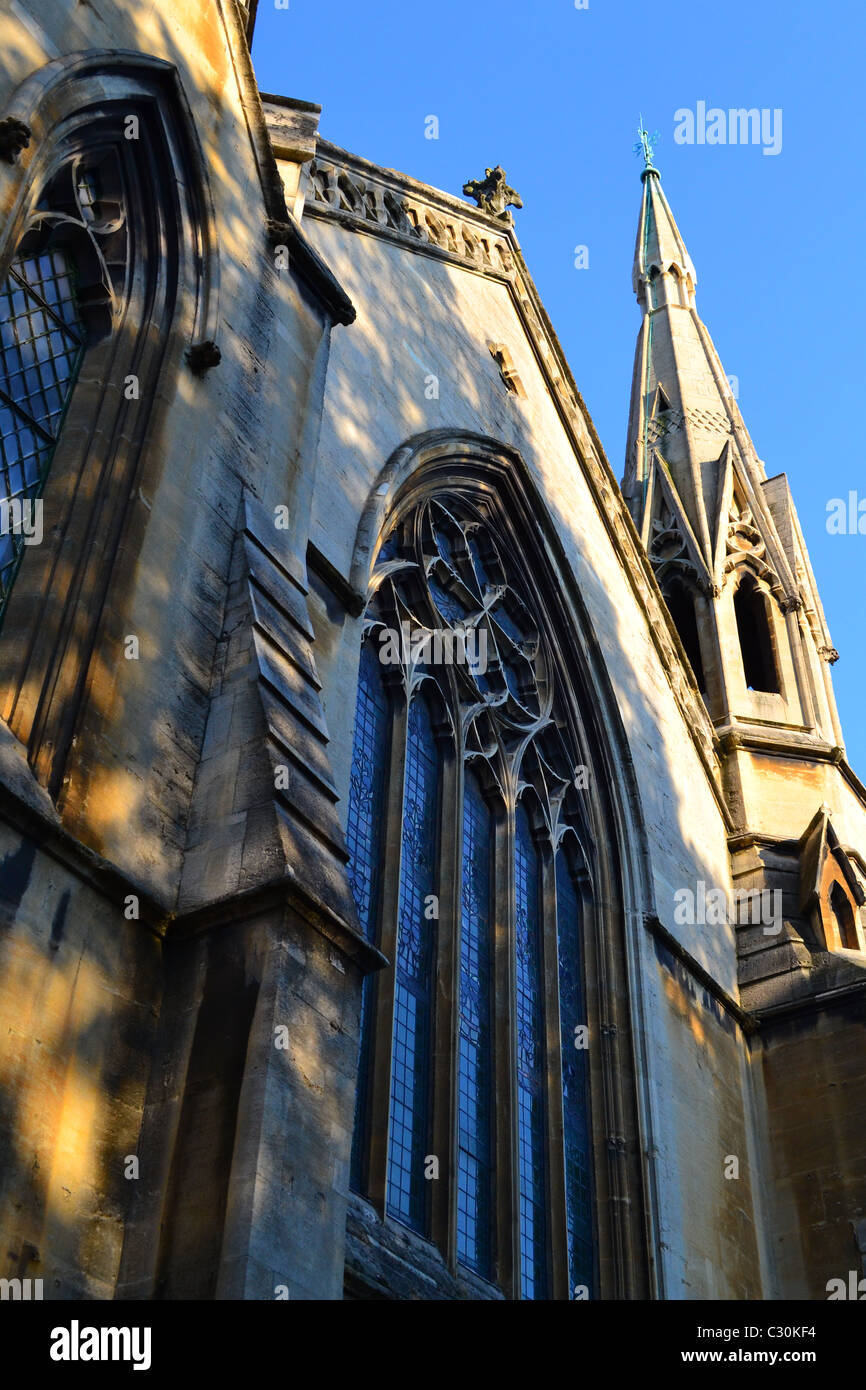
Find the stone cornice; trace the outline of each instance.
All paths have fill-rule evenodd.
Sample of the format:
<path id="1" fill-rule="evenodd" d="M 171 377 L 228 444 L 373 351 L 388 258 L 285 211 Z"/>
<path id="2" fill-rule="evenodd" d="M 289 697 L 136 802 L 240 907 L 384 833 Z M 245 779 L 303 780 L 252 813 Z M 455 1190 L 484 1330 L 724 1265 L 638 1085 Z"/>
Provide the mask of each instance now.
<path id="1" fill-rule="evenodd" d="M 741 1007 L 738 1003 L 667 929 L 656 916 L 645 914 L 644 925 L 648 932 L 673 956 L 679 961 L 736 1022 L 747 1036 L 755 1032 L 758 1025 L 756 1017 Z"/>
<path id="2" fill-rule="evenodd" d="M 720 748 L 726 755 L 738 749 L 753 753 L 761 753 L 771 757 L 797 758 L 806 761 L 831 764 L 838 767 L 840 774 L 863 805 L 866 806 L 866 787 L 851 767 L 842 748 L 798 730 L 785 730 L 768 724 L 766 733 L 755 726 L 738 725 L 716 729 Z"/>
<path id="3" fill-rule="evenodd" d="M 39 852 L 49 856 L 115 907 L 118 915 L 122 914 L 125 899 L 131 895 L 138 899 L 138 917 L 133 920 L 158 936 L 164 936 L 172 915 L 171 909 L 157 899 L 136 880 L 98 853 L 85 845 L 63 827 L 44 789 L 32 777 L 33 787 L 10 785 L 5 768 L 0 776 L 0 818 L 37 847 Z M 2 886 L 0 886 L 0 906 L 3 900 Z"/>
<path id="4" fill-rule="evenodd" d="M 365 974 L 388 963 L 382 953 L 295 878 L 286 876 L 179 913 L 158 900 L 136 880 L 64 829 L 44 790 L 33 780 L 33 786 L 12 786 L 5 768 L 0 774 L 0 819 L 113 905 L 120 916 L 126 898 L 133 894 L 138 900 L 138 916 L 130 925 L 138 924 L 159 938 L 186 936 L 232 924 L 275 907 L 293 908 L 302 918 L 354 960 Z M 0 886 L 0 910 L 4 901 Z"/>
<path id="5" fill-rule="evenodd" d="M 829 989 L 808 994 L 776 1004 L 754 1010 L 754 1016 L 759 1026 L 772 1024 L 776 1019 L 799 1014 L 821 1012 L 838 1005 L 845 1006 L 850 1003 L 859 1003 L 866 995 L 866 978 Z"/>
<path id="6" fill-rule="evenodd" d="M 528 271 L 513 228 L 461 200 L 320 140 L 308 174 L 309 184 L 303 215 L 329 220 L 358 233 L 377 236 L 417 253 L 448 261 L 472 273 L 489 276 L 506 286 L 614 547 L 637 600 L 646 617 L 655 646 L 728 829 L 733 827 L 721 788 L 717 739 L 639 536 L 553 328 Z"/>
<path id="7" fill-rule="evenodd" d="M 354 961 L 365 974 L 389 964 L 387 958 L 373 945 L 335 913 L 331 911 L 296 878 L 283 876 L 182 912 L 172 918 L 169 935 L 173 939 L 195 935 L 248 920 L 254 916 L 275 909 L 291 908 Z"/>

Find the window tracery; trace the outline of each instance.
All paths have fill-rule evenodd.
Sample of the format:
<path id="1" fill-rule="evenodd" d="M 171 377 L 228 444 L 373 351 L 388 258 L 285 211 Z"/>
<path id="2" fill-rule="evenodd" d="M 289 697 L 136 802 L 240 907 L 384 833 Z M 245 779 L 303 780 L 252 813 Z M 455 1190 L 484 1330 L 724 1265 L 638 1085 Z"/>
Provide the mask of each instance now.
<path id="1" fill-rule="evenodd" d="M 519 1298 L 548 1298 L 552 1287 L 593 1286 L 588 1071 L 576 1051 L 585 1045 L 581 945 L 584 909 L 592 894 L 591 874 L 584 866 L 580 893 L 570 865 L 591 863 L 591 834 L 577 788 L 578 756 L 540 603 L 483 499 L 455 491 L 429 497 L 391 524 L 378 551 L 365 618 L 347 825 L 351 877 L 363 928 L 394 964 L 366 985 L 352 1183 L 389 1215 L 439 1243 L 452 1260 L 500 1283 L 514 1258 L 508 1287 Z M 399 776 L 398 812 L 388 809 L 385 787 Z M 391 733 L 371 737 L 373 708 Z M 387 892 L 388 874 L 397 879 L 397 892 Z M 501 1247 L 516 1232 L 512 1254 Z"/>

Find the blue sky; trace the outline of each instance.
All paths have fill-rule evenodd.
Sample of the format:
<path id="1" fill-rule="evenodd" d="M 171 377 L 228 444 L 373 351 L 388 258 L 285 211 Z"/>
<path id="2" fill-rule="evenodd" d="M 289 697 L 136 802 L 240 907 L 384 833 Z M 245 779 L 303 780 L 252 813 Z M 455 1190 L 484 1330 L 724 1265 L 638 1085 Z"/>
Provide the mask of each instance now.
<path id="1" fill-rule="evenodd" d="M 866 738 L 859 687 L 866 676 L 866 535 L 828 535 L 827 502 L 853 491 L 866 500 L 862 421 L 864 386 L 862 245 L 866 223 L 866 105 L 862 72 L 866 25 L 863 0 L 732 0 L 701 6 L 690 0 L 590 0 L 583 10 L 570 0 L 437 0 L 426 3 L 290 0 L 287 10 L 260 0 L 253 57 L 261 89 L 320 103 L 322 135 L 341 146 L 460 196 L 462 183 L 500 162 L 525 202 L 515 222 L 523 251 L 618 479 L 622 473 L 633 356 L 639 317 L 629 280 L 640 197 L 639 162 L 632 152 L 638 115 L 661 134 L 655 161 L 696 268 L 698 307 L 729 373 L 738 377 L 740 407 L 768 473 L 787 472 L 840 660 L 832 669 L 850 762 L 866 781 Z M 765 156 L 760 145 L 677 144 L 674 112 L 705 107 L 782 110 L 781 151 Z M 574 246 L 588 246 L 589 268 L 574 269 Z M 439 117 L 439 140 L 425 139 L 425 117 Z"/>

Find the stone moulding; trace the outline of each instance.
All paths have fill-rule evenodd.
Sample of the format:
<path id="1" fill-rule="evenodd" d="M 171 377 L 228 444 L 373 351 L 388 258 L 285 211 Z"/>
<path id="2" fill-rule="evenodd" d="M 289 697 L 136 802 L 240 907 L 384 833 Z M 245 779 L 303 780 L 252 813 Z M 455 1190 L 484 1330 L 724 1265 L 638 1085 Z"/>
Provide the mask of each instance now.
<path id="1" fill-rule="evenodd" d="M 352 231 L 379 236 L 419 253 L 450 262 L 467 270 L 493 278 L 506 285 L 617 554 L 647 620 L 654 643 L 728 829 L 733 829 L 722 792 L 719 754 L 715 732 L 692 675 L 679 651 L 680 644 L 647 556 L 557 338 L 527 268 L 513 228 L 454 197 L 320 140 L 309 170 L 304 215 L 335 222 Z"/>
<path id="2" fill-rule="evenodd" d="M 285 219 L 267 218 L 265 226 L 266 240 L 271 250 L 285 244 L 291 262 L 308 283 L 315 285 L 318 296 L 334 323 L 348 325 L 355 321 L 356 311 L 351 301 L 334 275 L 303 234 L 296 222 L 287 213 Z"/>

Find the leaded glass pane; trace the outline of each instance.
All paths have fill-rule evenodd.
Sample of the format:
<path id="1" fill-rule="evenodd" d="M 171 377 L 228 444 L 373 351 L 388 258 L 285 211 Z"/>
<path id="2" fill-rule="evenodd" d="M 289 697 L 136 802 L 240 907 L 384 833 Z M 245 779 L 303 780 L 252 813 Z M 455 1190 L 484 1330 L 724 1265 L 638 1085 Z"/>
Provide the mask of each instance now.
<path id="1" fill-rule="evenodd" d="M 541 920 L 539 858 L 525 806 L 519 804 L 516 814 L 515 869 L 517 1011 L 518 1139 L 521 1279 L 523 1298 L 545 1298 L 547 1285 L 544 1114 L 543 982 L 540 934 Z"/>
<path id="2" fill-rule="evenodd" d="M 390 1213 L 421 1232 L 427 1230 L 427 1181 L 423 1174 L 429 1131 L 433 956 L 435 921 L 429 900 L 436 891 L 436 866 L 438 847 L 439 758 L 429 708 L 424 698 L 414 698 L 409 709 L 403 809 L 401 872 L 398 916 L 389 1135 L 387 1205 Z"/>
<path id="3" fill-rule="evenodd" d="M 492 1032 L 491 1008 L 492 930 L 491 848 L 492 818 L 475 773 L 467 772 L 464 791 L 459 1014 L 457 1252 L 459 1261 L 485 1276 L 490 1275 L 491 1261 L 493 1148 L 492 1143 Z"/>
<path id="4" fill-rule="evenodd" d="M 355 719 L 346 836 L 350 859 L 348 872 L 364 935 L 369 940 L 375 940 L 380 876 L 380 857 L 389 721 L 389 704 L 382 677 L 382 669 L 373 643 L 367 639 L 362 645 Z"/>
<path id="5" fill-rule="evenodd" d="M 564 852 L 560 851 L 557 857 L 556 872 L 564 1140 L 567 1226 L 570 1296 L 574 1297 L 576 1287 L 583 1284 L 592 1296 L 593 1273 L 590 1138 L 588 1097 L 587 1048 L 576 1046 L 577 1029 L 586 1025 L 582 978 L 581 918 L 578 895 Z"/>
<path id="6" fill-rule="evenodd" d="M 355 720 L 346 835 L 350 857 L 348 871 L 362 930 L 368 940 L 375 940 L 381 882 L 383 824 L 388 756 L 389 704 L 382 677 L 382 669 L 372 642 L 368 640 L 362 644 Z M 369 1056 L 371 1044 L 373 985 L 371 977 L 365 976 L 362 987 L 360 1056 L 352 1155 L 351 1178 L 353 1186 L 360 1190 L 366 1135 L 365 1121 L 369 1078 Z"/>
<path id="7" fill-rule="evenodd" d="M 83 354 L 84 334 L 76 302 L 72 264 L 63 249 L 16 258 L 0 290 L 0 615 L 1 619 L 24 551 L 25 531 L 32 524 L 23 507 L 40 497 Z"/>

